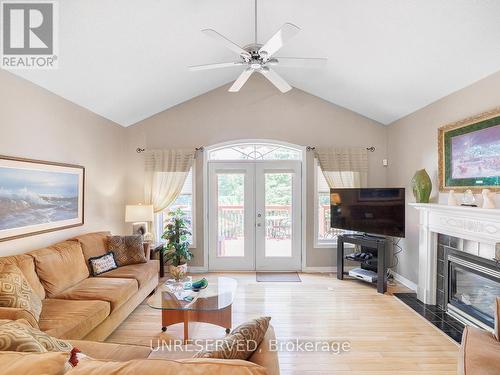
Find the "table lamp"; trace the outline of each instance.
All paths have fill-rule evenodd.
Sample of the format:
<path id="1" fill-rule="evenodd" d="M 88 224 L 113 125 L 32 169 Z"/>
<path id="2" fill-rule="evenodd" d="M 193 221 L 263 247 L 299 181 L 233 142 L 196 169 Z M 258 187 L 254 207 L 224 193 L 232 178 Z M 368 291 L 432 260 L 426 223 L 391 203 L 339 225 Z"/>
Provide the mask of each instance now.
<path id="1" fill-rule="evenodd" d="M 145 205 L 139 204 L 137 205 L 126 205 L 125 221 L 132 223 L 133 229 L 133 234 L 139 234 L 144 236 L 145 241 L 151 240 L 151 235 L 148 230 L 148 223 L 154 221 L 154 214 L 152 205 Z"/>

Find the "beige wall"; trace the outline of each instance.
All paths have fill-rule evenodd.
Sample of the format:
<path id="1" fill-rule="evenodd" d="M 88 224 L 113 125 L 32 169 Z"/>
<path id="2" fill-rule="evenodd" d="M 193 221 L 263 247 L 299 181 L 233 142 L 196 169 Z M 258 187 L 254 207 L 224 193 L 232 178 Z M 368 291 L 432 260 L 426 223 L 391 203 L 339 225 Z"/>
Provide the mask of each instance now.
<path id="1" fill-rule="evenodd" d="M 238 94 L 228 93 L 227 86 L 222 87 L 149 118 L 127 129 L 127 203 L 137 203 L 143 201 L 143 156 L 134 152 L 138 146 L 151 149 L 174 148 L 191 148 L 211 145 L 226 141 L 242 139 L 267 139 L 284 141 L 300 145 L 310 145 L 319 147 L 338 146 L 376 146 L 376 151 L 369 154 L 370 169 L 369 178 L 370 186 L 384 187 L 386 183 L 386 170 L 382 165 L 382 159 L 386 157 L 387 128 L 374 121 L 296 89 L 284 95 L 280 93 L 263 78 L 255 74 Z M 336 264 L 336 252 L 332 249 L 313 249 L 313 159 L 309 153 L 307 164 L 307 185 L 308 189 L 307 202 L 307 266 L 312 267 L 330 267 Z M 203 230 L 204 222 L 202 218 L 203 198 L 203 164 L 201 156 L 197 162 L 196 175 L 197 235 L 197 246 L 192 264 L 196 266 L 203 266 Z"/>
<path id="2" fill-rule="evenodd" d="M 433 184 L 432 200 L 445 203 L 447 198 L 446 194 L 438 194 L 438 183 L 437 172 L 438 160 L 437 143 L 438 127 L 463 119 L 500 106 L 500 73 L 496 73 L 470 86 L 448 96 L 391 124 L 388 128 L 388 153 L 389 157 L 388 180 L 388 186 L 405 186 L 407 190 L 407 201 L 413 202 L 415 201 L 411 192 L 410 180 L 417 169 L 425 168 L 431 177 Z M 399 257 L 400 261 L 396 271 L 401 275 L 414 282 L 418 282 L 418 215 L 415 209 L 407 206 L 406 221 L 406 239 L 402 242 L 404 250 Z"/>
<path id="3" fill-rule="evenodd" d="M 56 242 L 83 232 L 107 229 L 120 234 L 124 229 L 123 219 L 124 211 L 124 165 L 122 156 L 124 151 L 125 133 L 123 128 L 99 116 L 12 74 L 0 70 L 0 154 L 19 157 L 83 165 L 86 169 L 85 204 L 85 226 L 73 228 L 0 243 L 0 256 L 20 253 Z"/>

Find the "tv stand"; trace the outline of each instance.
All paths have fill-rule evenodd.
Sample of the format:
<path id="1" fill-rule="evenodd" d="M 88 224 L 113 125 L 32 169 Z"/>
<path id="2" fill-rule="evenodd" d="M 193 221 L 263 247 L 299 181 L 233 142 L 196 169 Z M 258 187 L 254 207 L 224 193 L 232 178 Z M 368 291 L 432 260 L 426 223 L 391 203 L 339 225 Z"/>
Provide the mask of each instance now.
<path id="1" fill-rule="evenodd" d="M 386 261 L 388 252 L 388 244 L 391 242 L 385 238 L 363 234 L 344 234 L 338 236 L 337 245 L 337 278 L 342 281 L 345 275 L 349 275 L 344 270 L 345 255 L 344 252 L 344 244 L 348 243 L 349 244 L 359 245 L 369 249 L 371 253 L 376 254 L 377 260 L 377 292 L 384 294 L 387 290 L 387 265 Z"/>

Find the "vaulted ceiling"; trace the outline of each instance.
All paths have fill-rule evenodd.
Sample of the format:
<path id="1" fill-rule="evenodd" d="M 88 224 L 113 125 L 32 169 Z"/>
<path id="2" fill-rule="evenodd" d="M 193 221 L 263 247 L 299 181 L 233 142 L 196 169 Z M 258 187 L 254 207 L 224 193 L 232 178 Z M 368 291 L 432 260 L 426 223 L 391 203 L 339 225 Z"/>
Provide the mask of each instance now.
<path id="1" fill-rule="evenodd" d="M 500 0 L 261 0 L 258 5 L 258 41 L 263 44 L 284 22 L 291 22 L 303 30 L 280 51 L 281 56 L 328 57 L 328 63 L 322 68 L 312 69 L 276 67 L 277 71 L 293 86 L 385 124 L 390 123 L 436 100 L 500 70 Z M 240 67 L 209 71 L 189 72 L 186 66 L 236 60 L 235 55 L 201 33 L 201 29 L 212 28 L 242 46 L 254 41 L 254 0 L 59 0 L 59 69 L 51 71 L 13 71 L 21 76 L 69 100 L 122 125 L 127 126 L 234 80 L 241 71 Z"/>

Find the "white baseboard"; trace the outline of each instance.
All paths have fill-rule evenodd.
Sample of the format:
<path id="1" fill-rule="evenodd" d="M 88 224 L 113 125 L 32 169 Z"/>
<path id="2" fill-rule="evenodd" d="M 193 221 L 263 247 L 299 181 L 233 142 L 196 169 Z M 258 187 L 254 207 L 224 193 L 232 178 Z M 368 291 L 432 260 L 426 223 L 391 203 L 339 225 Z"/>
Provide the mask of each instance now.
<path id="1" fill-rule="evenodd" d="M 191 273 L 207 273 L 208 271 L 208 269 L 206 267 L 202 266 L 188 266 L 188 272 Z"/>
<path id="2" fill-rule="evenodd" d="M 337 268 L 332 266 L 330 267 L 306 267 L 302 268 L 302 272 L 307 273 L 335 273 L 337 270 Z"/>
<path id="3" fill-rule="evenodd" d="M 336 271 L 336 267 L 306 267 L 302 269 L 302 272 L 307 273 L 335 273 Z M 188 272 L 191 273 L 207 273 L 209 272 L 207 268 L 203 266 L 188 266 Z M 256 272 L 254 271 L 226 271 L 229 272 L 233 273 L 242 272 Z M 225 272 L 223 271 L 218 271 L 221 272 Z"/>
<path id="4" fill-rule="evenodd" d="M 390 274 L 394 277 L 394 279 L 402 284 L 408 288 L 416 292 L 417 288 L 417 284 L 411 281 L 392 270 L 389 270 Z"/>

